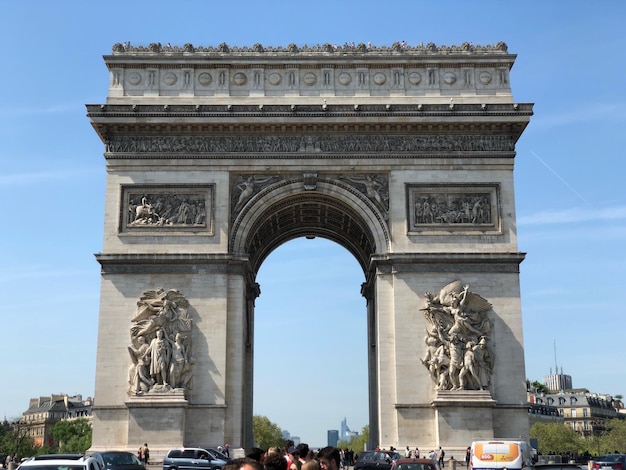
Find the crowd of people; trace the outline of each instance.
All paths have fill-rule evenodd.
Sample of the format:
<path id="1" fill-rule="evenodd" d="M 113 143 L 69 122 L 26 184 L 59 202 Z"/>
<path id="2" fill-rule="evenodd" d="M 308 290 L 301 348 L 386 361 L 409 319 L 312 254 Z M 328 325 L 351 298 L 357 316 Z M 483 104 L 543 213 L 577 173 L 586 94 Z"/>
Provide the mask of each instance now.
<path id="1" fill-rule="evenodd" d="M 276 447 L 272 447 L 265 451 L 259 448 L 250 449 L 243 458 L 238 458 L 233 460 L 223 467 L 223 470 L 341 470 L 345 464 L 345 459 L 342 463 L 342 451 L 332 446 L 325 447 L 316 452 L 309 448 L 308 444 L 300 444 L 294 447 L 293 442 L 288 441 L 285 448 Z"/>

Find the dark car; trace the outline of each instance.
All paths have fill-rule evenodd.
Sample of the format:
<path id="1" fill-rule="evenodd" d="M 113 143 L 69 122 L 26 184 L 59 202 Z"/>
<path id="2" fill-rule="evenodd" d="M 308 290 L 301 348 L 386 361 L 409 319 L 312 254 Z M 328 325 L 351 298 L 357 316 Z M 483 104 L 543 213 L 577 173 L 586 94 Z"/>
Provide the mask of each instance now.
<path id="1" fill-rule="evenodd" d="M 581 470 L 581 465 L 574 463 L 538 463 L 533 466 L 534 470 Z"/>
<path id="2" fill-rule="evenodd" d="M 394 461 L 400 459 L 401 455 L 394 451 L 364 451 L 359 454 L 354 464 L 354 470 L 390 470 Z"/>
<path id="3" fill-rule="evenodd" d="M 596 470 L 626 470 L 626 454 L 605 454 L 595 460 L 593 464 L 592 468 Z"/>
<path id="4" fill-rule="evenodd" d="M 144 465 L 134 453 L 123 451 L 104 451 L 100 452 L 95 452 L 91 454 L 91 457 L 95 458 L 105 470 L 146 470 Z"/>
<path id="5" fill-rule="evenodd" d="M 438 470 L 432 460 L 428 459 L 401 458 L 400 459 L 394 460 L 391 467 L 391 470 Z"/>
<path id="6" fill-rule="evenodd" d="M 166 455 L 163 462 L 163 470 L 218 470 L 231 460 L 223 455 L 214 449 L 194 448 L 178 448 L 169 450 Z"/>

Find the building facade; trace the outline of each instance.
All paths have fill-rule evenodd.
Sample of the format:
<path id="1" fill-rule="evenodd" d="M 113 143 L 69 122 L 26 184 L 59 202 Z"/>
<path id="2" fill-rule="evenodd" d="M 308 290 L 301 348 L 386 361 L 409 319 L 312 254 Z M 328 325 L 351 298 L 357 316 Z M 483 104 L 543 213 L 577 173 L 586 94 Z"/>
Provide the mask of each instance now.
<path id="1" fill-rule="evenodd" d="M 43 397 L 31 398 L 28 409 L 22 415 L 19 424 L 24 430 L 24 434 L 32 438 L 36 447 L 41 447 L 45 446 L 54 447 L 56 444 L 51 434 L 51 430 L 58 421 L 71 419 L 86 418 L 91 422 L 93 406 L 93 401 L 90 397 L 83 401 L 82 395 L 71 396 L 63 394 L 59 394 Z"/>

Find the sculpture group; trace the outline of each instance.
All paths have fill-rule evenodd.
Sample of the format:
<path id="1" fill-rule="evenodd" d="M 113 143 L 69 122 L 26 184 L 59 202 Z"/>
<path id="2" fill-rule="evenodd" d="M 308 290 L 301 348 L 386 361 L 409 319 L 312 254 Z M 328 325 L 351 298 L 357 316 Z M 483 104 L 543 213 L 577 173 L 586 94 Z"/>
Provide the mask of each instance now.
<path id="1" fill-rule="evenodd" d="M 422 310 L 429 323 L 425 340 L 427 353 L 421 360 L 422 364 L 428 368 L 437 390 L 487 390 L 490 385 L 493 371 L 494 357 L 487 344 L 491 329 L 491 323 L 487 315 L 492 306 L 480 295 L 470 292 L 468 286 L 463 284 L 458 279 L 446 285 L 436 297 L 432 293 L 426 292 L 426 305 Z"/>
<path id="2" fill-rule="evenodd" d="M 192 371 L 191 340 L 192 321 L 188 314 L 188 302 L 180 292 L 173 289 L 166 291 L 159 289 L 146 291 L 137 303 L 137 311 L 130 328 L 131 344 L 128 348 L 132 362 L 129 371 L 129 395 L 139 395 L 150 393 L 167 393 L 177 390 L 185 391 L 191 388 Z"/>

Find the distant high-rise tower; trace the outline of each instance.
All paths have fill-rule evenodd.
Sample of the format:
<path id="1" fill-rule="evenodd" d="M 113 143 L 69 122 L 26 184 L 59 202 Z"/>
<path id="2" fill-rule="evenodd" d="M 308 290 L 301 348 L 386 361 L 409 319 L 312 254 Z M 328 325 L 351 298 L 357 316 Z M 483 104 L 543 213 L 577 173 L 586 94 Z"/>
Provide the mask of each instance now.
<path id="1" fill-rule="evenodd" d="M 544 377 L 544 385 L 551 391 L 560 391 L 569 390 L 573 388 L 572 383 L 572 377 L 563 373 L 563 369 L 561 366 L 561 372 L 559 375 L 558 368 L 556 349 L 556 340 L 554 340 L 554 348 L 555 370 L 555 374 L 552 374 L 552 369 L 550 369 L 550 375 Z"/>
<path id="2" fill-rule="evenodd" d="M 562 367 L 560 375 L 558 371 L 554 371 L 558 373 L 552 374 L 552 369 L 550 369 L 550 375 L 544 377 L 544 385 L 551 391 L 557 391 L 570 390 L 573 388 L 571 376 L 563 373 Z"/>
<path id="3" fill-rule="evenodd" d="M 339 439 L 339 431 L 337 430 L 328 430 L 327 433 L 327 445 L 330 446 L 336 447 L 338 443 Z"/>
<path id="4" fill-rule="evenodd" d="M 352 433 L 350 429 L 347 424 L 347 419 L 345 416 L 343 420 L 341 422 L 339 439 L 348 441 L 352 435 Z"/>

